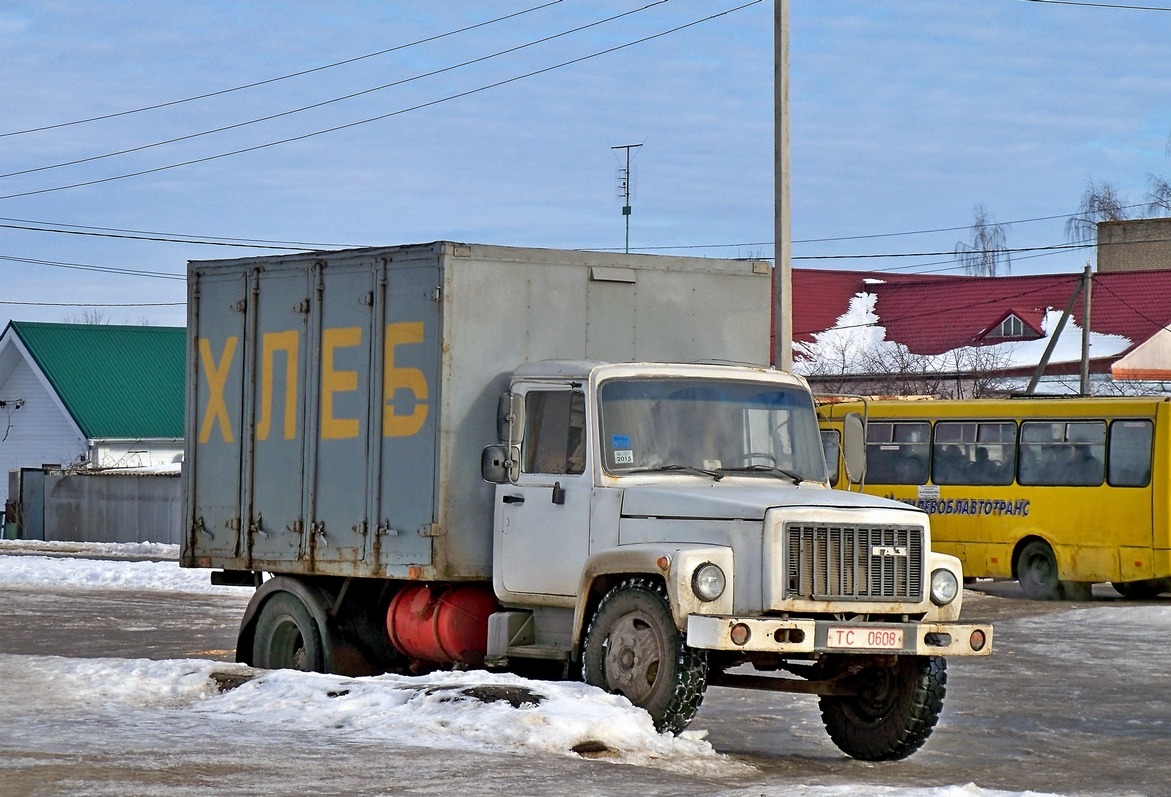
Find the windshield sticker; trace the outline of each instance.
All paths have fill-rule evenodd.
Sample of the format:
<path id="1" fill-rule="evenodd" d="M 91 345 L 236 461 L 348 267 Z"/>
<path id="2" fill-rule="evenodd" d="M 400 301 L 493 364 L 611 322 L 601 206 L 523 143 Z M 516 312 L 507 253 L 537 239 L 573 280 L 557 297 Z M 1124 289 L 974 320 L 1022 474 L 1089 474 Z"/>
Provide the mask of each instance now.
<path id="1" fill-rule="evenodd" d="M 634 456 L 632 448 L 631 439 L 629 435 L 615 434 L 611 436 L 610 446 L 613 453 L 613 460 L 616 465 L 629 465 L 634 464 Z"/>

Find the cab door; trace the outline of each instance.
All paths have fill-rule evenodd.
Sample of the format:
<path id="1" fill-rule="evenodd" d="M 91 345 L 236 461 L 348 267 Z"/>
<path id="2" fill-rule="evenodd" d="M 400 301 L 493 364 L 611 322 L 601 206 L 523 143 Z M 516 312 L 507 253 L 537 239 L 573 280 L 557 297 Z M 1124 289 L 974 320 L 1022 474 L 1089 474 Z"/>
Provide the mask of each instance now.
<path id="1" fill-rule="evenodd" d="M 496 523 L 499 530 L 496 575 L 498 593 L 575 596 L 583 565 L 589 551 L 592 486 L 588 458 L 585 400 L 580 387 L 540 384 L 513 388 L 524 403 L 524 431 L 521 446 L 520 472 L 515 482 L 496 486 Z"/>

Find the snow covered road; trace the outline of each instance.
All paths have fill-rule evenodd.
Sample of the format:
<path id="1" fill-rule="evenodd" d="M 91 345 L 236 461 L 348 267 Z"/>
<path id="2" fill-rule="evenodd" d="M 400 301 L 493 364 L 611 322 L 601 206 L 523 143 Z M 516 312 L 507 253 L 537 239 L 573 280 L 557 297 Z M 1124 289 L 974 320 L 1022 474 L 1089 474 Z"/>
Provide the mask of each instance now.
<path id="1" fill-rule="evenodd" d="M 0 795 L 410 794 L 599 795 L 791 795 L 795 797 L 1008 797 L 1012 795 L 1162 795 L 1171 776 L 1163 749 L 1171 736 L 1171 708 L 1162 700 L 1171 681 L 1162 653 L 1171 623 L 1171 603 L 1130 604 L 1106 599 L 1065 607 L 969 593 L 969 615 L 996 619 L 998 649 L 991 659 L 953 662 L 942 724 L 924 749 L 907 761 L 872 765 L 844 758 L 825 737 L 814 699 L 713 688 L 692 728 L 680 738 L 656 735 L 646 715 L 623 700 L 577 683 L 549 683 L 481 672 L 359 678 L 289 672 L 254 673 L 232 662 L 222 640 L 232 639 L 248 590 L 209 587 L 205 572 L 180 570 L 173 561 L 126 561 L 14 551 L 5 543 L 0 557 Z M 80 623 L 87 607 L 93 608 L 93 624 Z M 209 614 L 204 630 L 191 619 Z"/>

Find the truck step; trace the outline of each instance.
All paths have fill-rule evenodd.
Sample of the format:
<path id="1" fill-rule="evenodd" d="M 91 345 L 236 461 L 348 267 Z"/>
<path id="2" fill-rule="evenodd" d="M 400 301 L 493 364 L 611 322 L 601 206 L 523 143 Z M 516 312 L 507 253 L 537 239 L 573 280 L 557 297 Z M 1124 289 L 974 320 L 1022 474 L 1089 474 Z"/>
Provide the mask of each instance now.
<path id="1" fill-rule="evenodd" d="M 511 658 L 525 658 L 558 661 L 566 661 L 569 656 L 569 651 L 550 645 L 531 644 L 527 645 L 511 646 L 507 648 L 506 655 Z"/>

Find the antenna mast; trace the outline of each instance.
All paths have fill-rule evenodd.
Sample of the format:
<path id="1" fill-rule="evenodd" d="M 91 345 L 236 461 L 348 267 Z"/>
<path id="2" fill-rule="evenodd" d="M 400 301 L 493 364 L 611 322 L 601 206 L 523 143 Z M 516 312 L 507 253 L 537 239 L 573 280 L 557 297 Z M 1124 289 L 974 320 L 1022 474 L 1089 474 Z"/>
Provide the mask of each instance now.
<path id="1" fill-rule="evenodd" d="M 618 182 L 619 198 L 625 200 L 622 209 L 622 213 L 625 218 L 625 253 L 629 254 L 629 241 L 631 206 L 630 202 L 632 182 L 630 165 L 631 157 L 631 149 L 641 147 L 643 144 L 630 144 L 626 145 L 611 146 L 612 150 L 625 149 L 625 168 L 620 168 Z"/>

